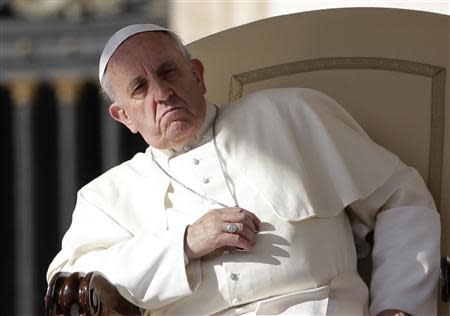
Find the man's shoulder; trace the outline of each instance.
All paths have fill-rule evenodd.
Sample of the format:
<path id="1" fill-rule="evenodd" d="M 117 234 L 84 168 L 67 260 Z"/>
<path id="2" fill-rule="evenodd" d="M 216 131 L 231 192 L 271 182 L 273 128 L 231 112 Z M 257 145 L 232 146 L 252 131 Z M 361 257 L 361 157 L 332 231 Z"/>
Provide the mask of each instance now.
<path id="1" fill-rule="evenodd" d="M 303 88 L 291 87 L 289 88 L 274 88 L 261 90 L 247 94 L 236 100 L 235 100 L 224 106 L 224 113 L 229 112 L 231 113 L 244 111 L 248 112 L 253 111 L 267 111 L 271 109 L 276 111 L 288 108 L 294 107 L 299 110 L 303 107 L 309 107 L 312 105 L 325 101 L 329 102 L 333 100 L 329 96 L 322 92 L 311 88 Z"/>
<path id="2" fill-rule="evenodd" d="M 273 129 L 279 129 L 278 134 L 283 131 L 288 132 L 301 131 L 305 132 L 320 126 L 326 126 L 330 128 L 338 126 L 346 126 L 367 138 L 367 135 L 348 111 L 333 98 L 324 92 L 310 88 L 277 88 L 275 89 L 267 89 L 247 94 L 239 99 L 223 107 L 218 122 L 218 130 L 222 131 L 226 130 L 225 134 L 235 137 L 241 136 L 246 134 L 257 135 L 262 135 L 262 131 L 269 126 Z"/>
<path id="3" fill-rule="evenodd" d="M 294 117 L 308 117 L 317 119 L 326 116 L 332 116 L 347 121 L 352 120 L 351 117 L 344 108 L 328 95 L 318 90 L 310 88 L 275 88 L 261 90 L 247 94 L 236 100 L 224 105 L 221 109 L 219 124 L 224 123 L 241 124 L 248 121 L 249 119 L 262 121 L 269 120 L 273 121 L 277 118 L 284 120 Z"/>
<path id="4" fill-rule="evenodd" d="M 255 91 L 248 94 L 235 101 L 238 102 L 242 101 L 247 102 L 256 99 L 260 100 L 263 99 L 267 99 L 275 101 L 279 99 L 291 98 L 292 97 L 301 98 L 309 96 L 327 96 L 322 92 L 313 88 L 301 87 L 286 87 L 282 88 L 272 88 Z"/>
<path id="5" fill-rule="evenodd" d="M 97 195 L 113 195 L 116 193 L 122 192 L 132 183 L 142 181 L 142 179 L 150 177 L 150 172 L 151 160 L 145 153 L 137 153 L 134 157 L 120 164 L 109 169 L 82 187 L 79 191 L 81 194 L 90 195 L 94 194 Z"/>
<path id="6" fill-rule="evenodd" d="M 130 231 L 135 231 L 147 226 L 150 214 L 149 209 L 158 209 L 164 203 L 158 203 L 164 199 L 163 193 L 167 186 L 156 168 L 155 168 L 151 158 L 147 154 L 139 153 L 129 160 L 124 162 L 117 166 L 110 169 L 86 185 L 78 191 L 77 205 L 79 201 L 82 208 L 88 205 L 103 212 Z M 152 222 L 157 223 L 155 217 Z M 157 213 L 151 212 L 152 216 Z"/>

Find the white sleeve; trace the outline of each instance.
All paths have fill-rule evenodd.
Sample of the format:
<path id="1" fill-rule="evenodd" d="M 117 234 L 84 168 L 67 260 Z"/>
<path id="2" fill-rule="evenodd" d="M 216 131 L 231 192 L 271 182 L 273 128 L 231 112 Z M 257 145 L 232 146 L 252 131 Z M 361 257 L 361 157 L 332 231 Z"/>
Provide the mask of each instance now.
<path id="1" fill-rule="evenodd" d="M 198 287 L 201 279 L 199 260 L 192 260 L 185 266 L 184 243 L 185 227 L 175 231 L 165 231 L 157 234 L 149 232 L 139 236 L 135 236 L 128 231 L 102 210 L 96 207 L 79 195 L 73 217 L 71 226 L 63 238 L 62 249 L 50 265 L 47 274 L 48 282 L 57 271 L 78 272 L 98 271 L 106 275 L 111 282 L 116 285 L 121 295 L 139 307 L 146 309 L 156 309 L 190 294 Z"/>
<path id="2" fill-rule="evenodd" d="M 374 245 L 372 255 L 372 276 L 370 288 L 371 297 L 370 314 L 374 316 L 386 309 L 398 309 L 415 316 L 437 315 L 437 288 L 439 276 L 440 244 L 440 218 L 432 198 L 421 177 L 416 170 L 400 162 L 396 171 L 385 184 L 368 197 L 362 200 L 352 203 L 350 207 L 362 221 L 374 230 Z"/>

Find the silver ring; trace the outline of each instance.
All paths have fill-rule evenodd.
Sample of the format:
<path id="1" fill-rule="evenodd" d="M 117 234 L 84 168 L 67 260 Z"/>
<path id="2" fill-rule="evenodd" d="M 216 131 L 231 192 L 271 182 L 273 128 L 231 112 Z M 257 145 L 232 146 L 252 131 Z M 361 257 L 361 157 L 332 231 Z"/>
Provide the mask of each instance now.
<path id="1" fill-rule="evenodd" d="M 233 223 L 229 223 L 226 227 L 226 231 L 229 233 L 232 233 L 233 234 L 238 230 L 238 226 L 237 225 Z"/>

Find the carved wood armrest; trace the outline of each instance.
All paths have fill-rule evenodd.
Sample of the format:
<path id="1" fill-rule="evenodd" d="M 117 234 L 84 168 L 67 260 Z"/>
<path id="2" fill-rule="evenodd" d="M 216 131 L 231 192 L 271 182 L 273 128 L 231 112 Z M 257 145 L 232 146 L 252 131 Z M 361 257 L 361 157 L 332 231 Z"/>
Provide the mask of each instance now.
<path id="1" fill-rule="evenodd" d="M 87 274 L 76 272 L 72 273 L 64 272 L 59 272 L 53 276 L 49 283 L 45 297 L 45 316 L 67 315 L 106 316 L 116 316 L 123 315 L 136 316 L 140 315 L 140 309 L 121 296 L 114 285 L 109 282 L 105 276 L 98 272 L 91 272 Z"/>

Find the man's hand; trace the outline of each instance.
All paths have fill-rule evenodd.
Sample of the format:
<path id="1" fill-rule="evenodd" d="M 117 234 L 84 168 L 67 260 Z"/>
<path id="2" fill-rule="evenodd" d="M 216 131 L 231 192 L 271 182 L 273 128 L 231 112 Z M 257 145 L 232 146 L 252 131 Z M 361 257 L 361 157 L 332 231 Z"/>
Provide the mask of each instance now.
<path id="1" fill-rule="evenodd" d="M 251 251 L 253 245 L 256 239 L 256 235 L 259 230 L 260 221 L 255 214 L 244 209 L 235 207 L 236 208 L 228 208 L 214 209 L 209 211 L 188 227 L 186 231 L 184 249 L 187 257 L 190 259 L 198 258 L 208 254 L 221 247 L 236 247 L 248 252 Z M 234 233 L 230 233 L 226 231 L 226 226 L 231 223 L 237 224 L 238 230 Z"/>

